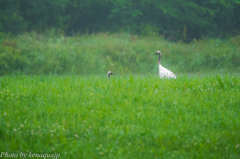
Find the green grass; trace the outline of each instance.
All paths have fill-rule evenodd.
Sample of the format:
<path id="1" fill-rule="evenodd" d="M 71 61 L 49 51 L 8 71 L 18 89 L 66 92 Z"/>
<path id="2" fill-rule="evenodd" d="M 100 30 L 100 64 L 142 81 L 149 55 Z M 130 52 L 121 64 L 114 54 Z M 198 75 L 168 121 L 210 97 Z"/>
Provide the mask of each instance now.
<path id="1" fill-rule="evenodd" d="M 236 158 L 240 158 L 240 80 L 239 76 L 215 76 L 193 77 L 181 76 L 174 80 L 168 80 L 160 79 L 156 76 L 150 75 L 146 76 L 112 76 L 110 80 L 102 76 L 0 76 L 0 151 L 18 153 L 60 153 L 62 158 L 167 158 Z"/>
<path id="2" fill-rule="evenodd" d="M 0 33 L 0 75 L 9 75 L 19 73 L 30 75 L 47 75 L 51 74 L 66 75 L 100 75 L 104 74 L 109 70 L 123 75 L 130 74 L 141 74 L 156 73 L 157 69 L 157 56 L 152 55 L 158 50 L 162 50 L 162 65 L 169 69 L 175 73 L 205 73 L 220 72 L 224 73 L 228 72 L 240 72 L 240 36 L 238 36 L 223 40 L 219 39 L 210 39 L 196 40 L 188 44 L 180 42 L 169 42 L 160 37 L 155 36 L 147 37 L 143 37 L 124 33 L 122 34 L 113 34 L 103 33 L 88 35 L 78 35 L 70 37 L 49 31 L 45 33 L 38 33 L 34 32 L 18 35 L 14 37 Z"/>

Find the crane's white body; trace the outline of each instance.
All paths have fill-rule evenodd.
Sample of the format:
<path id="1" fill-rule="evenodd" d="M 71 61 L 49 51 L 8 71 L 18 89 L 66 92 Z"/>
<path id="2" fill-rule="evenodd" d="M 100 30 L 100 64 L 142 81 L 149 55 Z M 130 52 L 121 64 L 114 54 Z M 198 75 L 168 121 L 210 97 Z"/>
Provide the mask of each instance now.
<path id="1" fill-rule="evenodd" d="M 161 65 L 159 65 L 159 77 L 162 78 L 172 78 L 176 79 L 176 75 L 175 77 L 174 73 L 172 73 L 172 72 Z"/>

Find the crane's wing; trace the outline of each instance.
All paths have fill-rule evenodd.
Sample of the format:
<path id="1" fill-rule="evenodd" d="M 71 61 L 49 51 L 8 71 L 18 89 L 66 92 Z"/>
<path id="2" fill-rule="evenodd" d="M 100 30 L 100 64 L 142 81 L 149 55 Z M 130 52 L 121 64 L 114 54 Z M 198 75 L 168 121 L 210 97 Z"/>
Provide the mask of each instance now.
<path id="1" fill-rule="evenodd" d="M 159 74 L 160 78 L 172 78 L 176 79 L 176 78 L 175 74 L 171 72 L 171 71 L 160 65 L 159 66 Z"/>

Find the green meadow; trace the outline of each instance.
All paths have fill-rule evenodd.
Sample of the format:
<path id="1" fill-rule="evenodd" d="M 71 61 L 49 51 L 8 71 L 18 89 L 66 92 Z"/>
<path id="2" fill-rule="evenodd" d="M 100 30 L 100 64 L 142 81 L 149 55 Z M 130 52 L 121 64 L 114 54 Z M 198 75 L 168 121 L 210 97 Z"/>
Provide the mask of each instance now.
<path id="1" fill-rule="evenodd" d="M 108 33 L 88 34 L 81 34 L 69 37 L 54 30 L 50 30 L 44 33 L 31 32 L 12 36 L 8 34 L 0 33 L 0 75 L 24 74 L 31 75 L 48 75 L 52 74 L 63 75 L 104 75 L 110 70 L 120 75 L 139 75 L 157 74 L 158 70 L 157 61 L 157 57 L 152 55 L 159 49 L 162 53 L 162 65 L 170 70 L 177 75 L 190 73 L 198 75 L 198 73 L 205 74 L 219 73 L 223 74 L 227 73 L 240 72 L 240 36 L 233 37 L 226 39 L 208 39 L 194 40 L 190 43 L 176 42 L 172 42 L 165 40 L 161 37 L 157 36 L 148 36 L 144 37 L 125 33 L 118 33 L 112 34 Z"/>
<path id="2" fill-rule="evenodd" d="M 159 79 L 157 75 L 140 76 L 136 75 L 123 76 L 119 75 L 113 76 L 108 80 L 105 76 L 78 76 L 74 75 L 62 76 L 51 75 L 47 76 L 31 75 L 13 75 L 0 77 L 0 148 L 1 152 L 6 152 L 18 154 L 25 153 L 54 154 L 59 153 L 61 158 L 138 158 L 218 158 L 232 158 L 236 159 L 240 157 L 240 79 L 238 75 L 210 76 L 178 76 L 176 80 Z"/>
<path id="3" fill-rule="evenodd" d="M 167 41 L 160 37 L 155 36 L 147 37 L 132 35 L 126 33 L 118 34 L 103 33 L 71 36 L 66 36 L 54 30 L 50 30 L 44 33 L 30 32 L 13 36 L 9 34 L 0 33 L 0 149 L 0 158 L 13 158 L 16 154 L 19 159 L 21 154 L 27 154 L 26 158 L 43 158 L 46 154 L 53 155 L 44 158 L 121 158 L 125 159 L 154 158 L 174 159 L 197 158 L 240 158 L 240 78 L 239 74 L 240 68 L 240 40 L 239 36 L 226 39 L 206 39 L 194 40 L 189 43 Z M 162 51 L 162 65 L 175 73 L 178 79 L 159 79 L 158 75 L 157 56 L 152 55 L 158 50 Z M 108 79 L 106 74 L 109 69 L 117 74 Z M 29 154 L 41 155 L 43 156 L 34 156 Z"/>

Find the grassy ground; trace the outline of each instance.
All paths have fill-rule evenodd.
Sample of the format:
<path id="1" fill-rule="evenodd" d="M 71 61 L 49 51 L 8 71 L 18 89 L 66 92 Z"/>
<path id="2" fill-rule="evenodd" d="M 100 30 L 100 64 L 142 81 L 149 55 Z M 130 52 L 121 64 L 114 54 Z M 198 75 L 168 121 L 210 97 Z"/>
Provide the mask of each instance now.
<path id="1" fill-rule="evenodd" d="M 181 76 L 174 80 L 168 80 L 160 79 L 156 76 L 114 76 L 109 80 L 102 76 L 0 76 L 0 151 L 16 153 L 37 153 L 60 154 L 62 158 L 161 158 L 240 158 L 240 80 L 239 76 L 215 76 L 191 77 Z"/>

